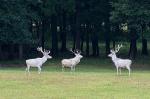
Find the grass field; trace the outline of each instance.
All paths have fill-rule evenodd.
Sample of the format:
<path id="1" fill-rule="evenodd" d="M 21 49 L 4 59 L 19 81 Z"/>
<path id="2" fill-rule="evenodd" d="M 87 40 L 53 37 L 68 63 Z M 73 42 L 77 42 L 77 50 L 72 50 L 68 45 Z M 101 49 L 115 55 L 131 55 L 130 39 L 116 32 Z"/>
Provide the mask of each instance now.
<path id="1" fill-rule="evenodd" d="M 37 74 L 37 69 L 33 68 L 31 69 L 31 73 L 30 75 L 26 75 L 25 70 L 25 66 L 20 64 L 10 64 L 13 66 L 5 67 L 1 67 L 0 70 L 0 99 L 150 99 L 150 67 L 148 61 L 147 63 L 142 61 L 135 62 L 132 66 L 132 70 L 131 77 L 128 77 L 128 72 L 127 70 L 123 70 L 121 76 L 116 76 L 116 72 L 115 68 L 112 63 L 111 60 L 107 59 L 103 59 L 103 60 L 96 58 L 86 59 L 86 58 L 80 61 L 82 62 L 77 66 L 76 71 L 77 72 L 70 72 L 68 68 L 65 72 L 61 72 L 60 61 L 59 59 L 55 60 L 50 60 L 43 66 L 41 75 Z"/>

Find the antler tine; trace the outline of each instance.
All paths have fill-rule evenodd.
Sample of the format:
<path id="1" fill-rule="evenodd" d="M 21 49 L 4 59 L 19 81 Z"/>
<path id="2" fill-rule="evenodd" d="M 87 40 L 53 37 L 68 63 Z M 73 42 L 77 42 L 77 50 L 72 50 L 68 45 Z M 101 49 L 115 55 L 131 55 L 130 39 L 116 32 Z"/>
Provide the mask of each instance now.
<path id="1" fill-rule="evenodd" d="M 77 54 L 81 54 L 81 51 L 77 49 Z"/>
<path id="2" fill-rule="evenodd" d="M 38 47 L 37 49 L 38 51 L 42 51 L 42 47 Z"/>
<path id="3" fill-rule="evenodd" d="M 50 52 L 50 50 L 44 50 L 44 52 L 49 54 Z"/>
<path id="4" fill-rule="evenodd" d="M 119 51 L 122 46 L 122 43 L 120 46 L 119 43 L 115 51 L 116 53 L 119 52 Z"/>
<path id="5" fill-rule="evenodd" d="M 75 54 L 76 54 L 72 49 L 72 47 L 69 51 Z"/>
<path id="6" fill-rule="evenodd" d="M 42 47 L 38 47 L 37 50 L 38 51 L 40 51 L 43 55 L 44 53 L 42 49 Z"/>

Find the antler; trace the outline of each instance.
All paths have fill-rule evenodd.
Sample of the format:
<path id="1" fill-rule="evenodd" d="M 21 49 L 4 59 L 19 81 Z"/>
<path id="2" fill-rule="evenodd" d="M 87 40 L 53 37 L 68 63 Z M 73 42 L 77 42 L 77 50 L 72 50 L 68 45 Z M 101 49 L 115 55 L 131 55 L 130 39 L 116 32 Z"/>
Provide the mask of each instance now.
<path id="1" fill-rule="evenodd" d="M 47 54 L 51 54 L 49 53 L 52 51 L 48 50 L 43 51 L 46 52 Z"/>
<path id="2" fill-rule="evenodd" d="M 115 51 L 116 53 L 119 52 L 120 48 L 123 47 L 122 44 L 120 46 L 119 43 Z"/>
<path id="3" fill-rule="evenodd" d="M 38 51 L 40 51 L 43 55 L 45 51 L 45 48 L 43 52 L 42 47 L 38 47 L 37 50 Z"/>
<path id="4" fill-rule="evenodd" d="M 75 54 L 76 54 L 71 48 L 69 51 Z"/>
<path id="5" fill-rule="evenodd" d="M 76 50 L 77 54 L 81 54 L 81 51 L 80 50 Z"/>

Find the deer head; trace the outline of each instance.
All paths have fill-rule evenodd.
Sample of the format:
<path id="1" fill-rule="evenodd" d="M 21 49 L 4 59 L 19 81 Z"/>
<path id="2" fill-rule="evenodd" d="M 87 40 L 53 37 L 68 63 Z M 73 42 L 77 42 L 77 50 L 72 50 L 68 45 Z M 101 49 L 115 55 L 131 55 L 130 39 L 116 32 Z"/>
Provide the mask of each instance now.
<path id="1" fill-rule="evenodd" d="M 116 52 L 117 54 L 122 46 L 122 44 L 120 45 L 118 44 L 116 48 L 115 46 L 115 50 L 111 49 L 110 51 L 111 53 L 107 56 L 110 57 L 116 56 Z"/>
<path id="2" fill-rule="evenodd" d="M 82 54 L 81 56 L 81 51 L 80 50 L 72 51 L 72 49 L 70 50 L 76 57 L 83 58 Z"/>
<path id="3" fill-rule="evenodd" d="M 53 58 L 51 57 L 53 56 L 48 55 L 50 54 L 50 50 L 45 50 L 45 48 L 43 52 L 42 47 L 38 47 L 37 50 L 38 51 L 40 51 L 43 55 L 44 56 L 49 59 Z"/>

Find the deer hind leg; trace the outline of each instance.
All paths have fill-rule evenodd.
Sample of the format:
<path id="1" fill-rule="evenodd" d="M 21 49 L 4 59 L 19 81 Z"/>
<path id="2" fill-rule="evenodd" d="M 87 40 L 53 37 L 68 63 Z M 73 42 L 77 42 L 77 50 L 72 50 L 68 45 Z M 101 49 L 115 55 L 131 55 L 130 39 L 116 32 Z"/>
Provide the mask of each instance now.
<path id="1" fill-rule="evenodd" d="M 116 67 L 117 71 L 117 76 L 118 74 L 118 69 L 120 68 Z"/>
<path id="2" fill-rule="evenodd" d="M 64 70 L 64 65 L 62 65 L 62 73 Z"/>
<path id="3" fill-rule="evenodd" d="M 119 72 L 121 76 L 121 68 L 119 68 Z"/>
<path id="4" fill-rule="evenodd" d="M 129 76 L 130 76 L 130 72 L 131 72 L 130 66 L 127 66 L 127 68 L 129 72 Z"/>

